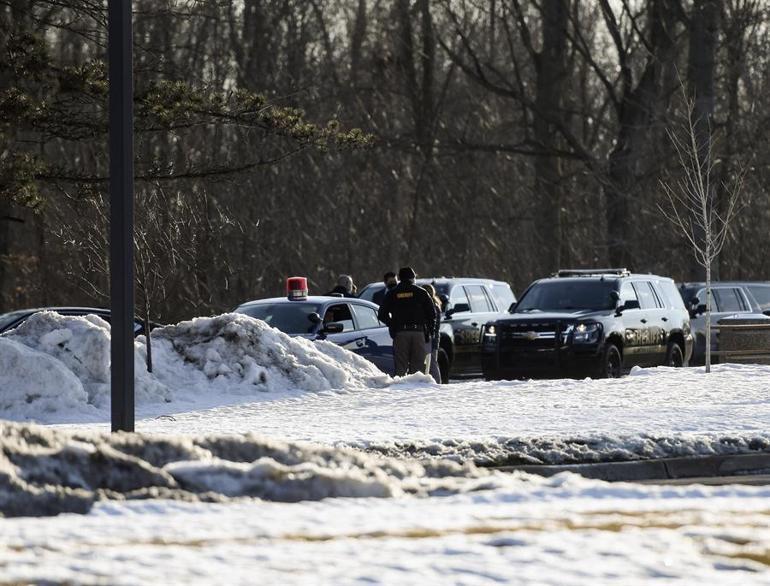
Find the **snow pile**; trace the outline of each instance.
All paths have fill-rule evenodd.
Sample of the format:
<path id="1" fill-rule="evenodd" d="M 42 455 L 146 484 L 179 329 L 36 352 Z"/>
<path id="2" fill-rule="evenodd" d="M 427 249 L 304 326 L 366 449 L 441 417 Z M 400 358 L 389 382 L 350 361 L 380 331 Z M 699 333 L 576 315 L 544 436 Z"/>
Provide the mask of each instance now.
<path id="1" fill-rule="evenodd" d="M 327 448 L 273 441 L 251 435 L 190 437 L 144 436 L 129 434 L 75 434 L 44 427 L 14 423 L 0 423 L 0 514 L 7 516 L 49 515 L 64 512 L 86 512 L 99 499 L 135 499 L 162 498 L 192 501 L 202 500 L 224 502 L 234 498 L 251 497 L 274 501 L 292 502 L 337 497 L 387 497 L 444 495 L 478 490 L 496 485 L 503 476 L 491 474 L 472 465 L 460 465 L 450 461 L 406 462 L 369 455 L 353 450 Z"/>
<path id="2" fill-rule="evenodd" d="M 199 318 L 154 330 L 152 334 L 158 365 L 156 375 L 168 385 L 179 385 L 179 381 L 195 386 L 206 385 L 230 391 L 241 390 L 277 391 L 296 390 L 313 392 L 366 387 L 383 387 L 392 380 L 369 361 L 331 343 L 291 337 L 259 320 L 240 314 L 225 314 L 210 318 Z"/>
<path id="3" fill-rule="evenodd" d="M 227 314 L 210 318 L 200 318 L 153 330 L 153 373 L 146 372 L 146 340 L 142 335 L 135 341 L 135 397 L 140 416 L 164 414 L 173 408 L 199 408 L 259 396 L 259 392 L 288 393 L 359 390 L 384 387 L 395 382 L 366 359 L 333 344 L 288 336 L 259 320 L 241 314 Z M 63 316 L 53 312 L 39 312 L 0 338 L 0 418 L 52 422 L 71 420 L 92 421 L 103 419 L 110 403 L 110 325 L 97 316 Z M 403 380 L 418 383 L 433 380 L 422 375 L 414 375 Z"/>
<path id="4" fill-rule="evenodd" d="M 430 458 L 450 459 L 461 462 L 471 461 L 480 466 L 507 466 L 540 464 L 555 465 L 631 461 L 690 456 L 729 455 L 770 452 L 770 434 L 688 434 L 676 433 L 661 435 L 642 433 L 637 435 L 595 435 L 555 437 L 517 437 L 480 440 L 447 439 L 431 441 L 383 442 L 368 443 L 348 442 L 343 445 L 390 457 L 423 459 Z"/>
<path id="5" fill-rule="evenodd" d="M 44 414 L 62 410 L 76 409 L 87 402 L 88 395 L 78 377 L 58 360 L 49 355 L 33 350 L 11 339 L 0 338 L 0 376 L 2 392 L 0 394 L 0 412 L 12 412 L 23 418 L 34 418 Z"/>
<path id="6" fill-rule="evenodd" d="M 73 374 L 80 383 L 81 388 L 86 394 L 88 405 L 101 409 L 108 409 L 110 398 L 110 325 L 98 316 L 92 315 L 81 317 L 60 315 L 54 312 L 40 312 L 33 315 L 18 327 L 4 334 L 3 338 L 23 345 L 56 360 L 38 356 L 42 367 L 39 371 L 32 370 L 27 378 L 27 388 L 38 388 L 37 392 L 23 393 L 14 379 L 19 375 L 12 370 L 4 371 L 0 376 L 0 387 L 3 397 L 25 395 L 24 402 L 30 404 L 30 409 L 22 409 L 32 418 L 40 415 L 31 405 L 36 402 L 35 395 L 42 393 L 49 398 L 46 406 L 48 411 L 61 410 L 62 404 L 57 408 L 54 400 L 59 386 L 48 382 L 57 378 L 71 383 Z M 140 403 L 157 402 L 169 402 L 170 389 L 147 373 L 143 361 L 143 350 L 135 355 L 136 384 L 135 389 L 136 400 Z M 12 403 L 5 408 L 17 417 L 18 411 Z M 32 361 L 32 354 L 26 353 L 28 360 Z M 69 400 L 69 408 L 75 407 Z"/>

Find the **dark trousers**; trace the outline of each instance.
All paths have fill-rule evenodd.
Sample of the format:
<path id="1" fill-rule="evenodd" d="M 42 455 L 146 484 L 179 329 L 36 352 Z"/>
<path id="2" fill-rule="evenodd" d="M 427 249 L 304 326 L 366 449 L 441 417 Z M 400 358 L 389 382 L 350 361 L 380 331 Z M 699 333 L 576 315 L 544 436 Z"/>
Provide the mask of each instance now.
<path id="1" fill-rule="evenodd" d="M 397 332 L 393 340 L 393 346 L 396 376 L 401 376 L 418 372 L 426 373 L 429 365 L 428 360 L 430 350 L 429 346 L 425 341 L 425 337 L 423 331 L 410 331 Z"/>

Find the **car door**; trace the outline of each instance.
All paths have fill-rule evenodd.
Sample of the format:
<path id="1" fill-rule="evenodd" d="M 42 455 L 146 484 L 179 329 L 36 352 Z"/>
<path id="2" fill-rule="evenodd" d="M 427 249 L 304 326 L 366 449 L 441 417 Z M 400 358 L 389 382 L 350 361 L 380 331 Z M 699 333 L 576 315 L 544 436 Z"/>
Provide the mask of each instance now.
<path id="1" fill-rule="evenodd" d="M 742 314 L 746 314 L 752 311 L 750 302 L 746 297 L 743 291 L 738 287 L 717 287 L 712 289 L 714 304 L 718 309 L 716 313 L 712 311 L 712 325 L 717 325 L 720 319 L 738 316 Z M 711 334 L 711 347 L 713 351 L 718 349 L 719 330 L 712 329 Z M 716 356 L 714 362 L 720 361 Z"/>
<path id="2" fill-rule="evenodd" d="M 446 314 L 442 319 L 442 323 L 450 326 L 453 336 L 453 359 L 451 369 L 453 375 L 466 374 L 471 368 L 473 349 L 474 326 L 470 325 L 474 322 L 466 289 L 461 285 L 457 284 L 450 291 Z"/>
<path id="3" fill-rule="evenodd" d="M 642 352 L 642 341 L 645 324 L 641 322 L 642 317 L 642 311 L 638 308 L 631 309 L 623 309 L 620 319 L 623 329 L 623 366 L 625 369 L 640 365 L 643 359 Z M 631 281 L 623 281 L 619 291 L 619 308 L 630 302 L 640 303 L 635 289 Z"/>
<path id="4" fill-rule="evenodd" d="M 664 363 L 667 349 L 666 343 L 667 337 L 667 326 L 668 318 L 664 309 L 664 306 L 651 281 L 635 281 L 633 284 L 640 302 L 640 306 L 643 314 L 640 320 L 644 330 L 642 337 L 642 344 L 639 351 L 641 364 L 645 366 L 656 366 Z"/>
<path id="5" fill-rule="evenodd" d="M 468 374 L 481 374 L 482 370 L 481 359 L 481 337 L 484 324 L 497 318 L 498 311 L 490 291 L 484 286 L 480 284 L 464 285 L 470 305 L 471 311 L 466 325 L 467 329 L 466 340 L 468 345 L 467 360 Z"/>
<path id="6" fill-rule="evenodd" d="M 372 362 L 385 373 L 395 375 L 395 370 L 392 343 L 387 327 L 378 320 L 377 311 L 373 308 L 363 304 L 351 303 L 357 331 L 362 335 L 362 344 L 357 340 L 358 353 Z"/>
<path id="7" fill-rule="evenodd" d="M 361 348 L 365 345 L 364 336 L 361 332 L 356 329 L 355 323 L 351 309 L 350 304 L 345 302 L 331 304 L 325 307 L 323 317 L 322 315 L 323 324 L 332 323 L 341 323 L 343 327 L 342 332 L 336 333 L 327 333 L 323 331 L 323 325 L 318 338 L 332 342 L 346 349 L 356 353 L 361 353 Z"/>

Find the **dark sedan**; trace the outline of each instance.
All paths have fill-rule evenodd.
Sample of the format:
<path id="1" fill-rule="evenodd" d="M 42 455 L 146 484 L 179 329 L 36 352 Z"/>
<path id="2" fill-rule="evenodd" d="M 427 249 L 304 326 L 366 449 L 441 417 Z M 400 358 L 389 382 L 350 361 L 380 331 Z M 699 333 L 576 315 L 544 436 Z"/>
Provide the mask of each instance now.
<path id="1" fill-rule="evenodd" d="M 34 314 L 45 311 L 52 311 L 64 316 L 83 316 L 91 314 L 96 315 L 109 323 L 110 321 L 110 310 L 102 308 L 78 307 L 51 307 L 24 309 L 10 312 L 4 314 L 0 314 L 0 334 L 15 328 L 21 324 Z M 134 335 L 136 336 L 145 334 L 144 322 L 136 318 L 134 328 Z M 151 330 L 160 325 L 155 323 L 151 322 Z"/>
<path id="2" fill-rule="evenodd" d="M 377 318 L 377 305 L 360 299 L 329 296 L 308 296 L 300 299 L 274 298 L 252 301 L 240 305 L 234 311 L 265 321 L 269 325 L 289 335 L 305 337 L 314 340 L 327 340 L 366 358 L 387 374 L 394 375 L 395 371 L 392 350 L 392 341 L 387 329 Z"/>

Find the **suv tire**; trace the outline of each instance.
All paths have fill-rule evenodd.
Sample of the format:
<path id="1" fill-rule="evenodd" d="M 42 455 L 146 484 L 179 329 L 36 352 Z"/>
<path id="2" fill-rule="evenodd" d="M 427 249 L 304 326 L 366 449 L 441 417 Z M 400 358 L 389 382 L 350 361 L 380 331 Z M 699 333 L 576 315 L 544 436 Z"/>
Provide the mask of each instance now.
<path id="1" fill-rule="evenodd" d="M 620 352 L 615 344 L 609 343 L 605 347 L 599 367 L 598 373 L 598 378 L 619 378 L 622 374 L 622 358 Z"/>
<path id="2" fill-rule="evenodd" d="M 448 356 L 446 352 L 443 348 L 438 348 L 438 362 L 440 374 L 441 384 L 447 384 L 449 381 L 449 361 Z"/>
<path id="3" fill-rule="evenodd" d="M 664 365 L 670 367 L 684 367 L 684 362 L 683 353 L 681 348 L 679 344 L 675 342 L 671 342 L 668 346 Z"/>

